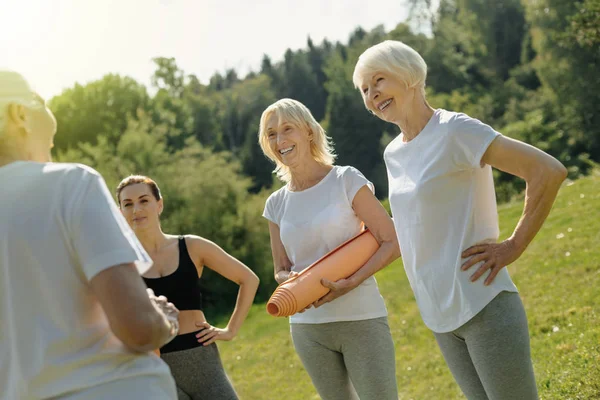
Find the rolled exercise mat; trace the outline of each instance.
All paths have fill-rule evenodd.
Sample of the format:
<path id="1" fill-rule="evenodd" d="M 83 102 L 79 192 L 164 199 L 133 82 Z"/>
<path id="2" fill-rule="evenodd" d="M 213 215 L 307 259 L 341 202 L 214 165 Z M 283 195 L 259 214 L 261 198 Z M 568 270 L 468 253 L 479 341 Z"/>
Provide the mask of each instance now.
<path id="1" fill-rule="evenodd" d="M 320 283 L 323 278 L 334 281 L 346 278 L 352 275 L 366 263 L 379 248 L 379 244 L 371 232 L 367 229 L 342 244 L 312 264 L 297 275 L 287 280 L 278 286 L 267 303 L 267 312 L 273 316 L 290 316 L 302 310 L 328 293 L 331 290 Z"/>

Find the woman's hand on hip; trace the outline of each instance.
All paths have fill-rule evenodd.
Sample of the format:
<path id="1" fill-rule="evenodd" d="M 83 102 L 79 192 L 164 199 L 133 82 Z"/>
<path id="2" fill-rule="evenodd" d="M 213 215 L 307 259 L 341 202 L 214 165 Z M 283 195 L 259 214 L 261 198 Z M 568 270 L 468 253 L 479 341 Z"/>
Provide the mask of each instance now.
<path id="1" fill-rule="evenodd" d="M 218 340 L 229 341 L 235 337 L 235 333 L 226 328 L 224 329 L 218 328 L 211 325 L 207 322 L 197 322 L 196 326 L 202 329 L 196 334 L 197 341 L 205 346 L 207 346 L 213 343 Z"/>
<path id="2" fill-rule="evenodd" d="M 321 279 L 321 284 L 326 287 L 330 289 L 330 292 L 328 293 L 320 299 L 313 303 L 313 307 L 317 308 L 324 304 L 332 301 L 339 297 L 344 295 L 349 292 L 357 286 L 349 279 L 341 279 L 337 281 L 333 282 L 326 279 Z"/>
<path id="3" fill-rule="evenodd" d="M 490 272 L 483 284 L 487 285 L 491 284 L 500 270 L 515 261 L 522 253 L 513 241 L 509 239 L 499 243 L 488 243 L 475 245 L 467 249 L 461 254 L 462 258 L 470 257 L 461 267 L 461 271 L 466 271 L 474 265 L 481 262 L 483 263 L 471 277 L 472 282 L 477 281 L 488 269 Z"/>

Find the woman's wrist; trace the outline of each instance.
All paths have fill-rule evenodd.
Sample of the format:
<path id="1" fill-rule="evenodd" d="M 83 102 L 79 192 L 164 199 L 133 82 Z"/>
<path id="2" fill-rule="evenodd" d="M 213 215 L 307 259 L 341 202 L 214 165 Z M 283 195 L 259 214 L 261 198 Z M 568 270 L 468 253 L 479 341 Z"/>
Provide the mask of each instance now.
<path id="1" fill-rule="evenodd" d="M 524 252 L 527 246 L 527 245 L 523 240 L 519 240 L 518 236 L 514 234 L 512 236 L 505 240 L 507 241 L 515 252 L 520 255 Z"/>
<path id="2" fill-rule="evenodd" d="M 347 278 L 346 279 L 347 282 L 349 286 L 353 289 L 359 286 L 364 280 L 368 279 L 369 276 L 367 276 L 363 278 L 355 274 Z"/>
<path id="3" fill-rule="evenodd" d="M 232 338 L 236 336 L 238 332 L 238 328 L 234 328 L 228 325 L 225 328 L 226 331 L 230 334 Z"/>

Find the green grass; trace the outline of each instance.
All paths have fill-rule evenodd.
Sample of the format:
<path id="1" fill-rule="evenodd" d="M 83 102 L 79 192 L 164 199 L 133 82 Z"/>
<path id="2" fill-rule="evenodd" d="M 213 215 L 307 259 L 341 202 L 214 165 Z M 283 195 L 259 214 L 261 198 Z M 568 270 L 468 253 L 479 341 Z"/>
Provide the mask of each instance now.
<path id="1" fill-rule="evenodd" d="M 528 316 L 534 367 L 541 399 L 600 399 L 600 171 L 590 176 L 564 185 L 561 189 L 555 205 L 543 228 L 522 257 L 508 268 L 522 296 Z M 264 305 L 255 305 L 239 335 L 234 341 L 220 344 L 223 362 L 242 400 L 296 399 L 300 400 L 319 399 L 292 346 L 287 319 L 272 318 L 266 313 Z M 401 399 L 464 399 L 453 379 L 430 332 L 423 324 L 400 260 L 376 275 L 389 311 L 389 320 L 396 349 L 397 380 Z M 522 201 L 499 206 L 501 238 L 506 238 L 512 231 L 522 211 Z"/>

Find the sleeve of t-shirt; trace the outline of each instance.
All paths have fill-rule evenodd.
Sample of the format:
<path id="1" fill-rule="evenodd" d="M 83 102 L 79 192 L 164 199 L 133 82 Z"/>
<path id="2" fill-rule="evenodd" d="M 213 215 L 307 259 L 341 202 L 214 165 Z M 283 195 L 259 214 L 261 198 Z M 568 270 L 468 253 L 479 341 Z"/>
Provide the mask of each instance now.
<path id="1" fill-rule="evenodd" d="M 77 185 L 84 191 L 81 195 L 77 203 L 73 205 L 70 234 L 74 250 L 86 277 L 89 281 L 100 272 L 114 266 L 134 262 L 140 275 L 150 268 L 152 261 L 127 223 L 112 198 L 103 178 L 98 174 L 91 171 L 85 171 Z"/>
<path id="2" fill-rule="evenodd" d="M 477 168 L 481 166 L 481 160 L 487 149 L 494 139 L 501 134 L 488 125 L 476 119 L 463 114 L 457 114 L 450 128 L 450 132 L 453 143 L 453 157 L 455 164 L 462 168 Z"/>
<path id="3" fill-rule="evenodd" d="M 275 215 L 274 205 L 275 201 L 274 194 L 273 194 L 266 200 L 265 205 L 262 216 L 268 220 L 278 225 L 279 225 L 279 222 Z"/>
<path id="4" fill-rule="evenodd" d="M 347 167 L 343 174 L 343 182 L 347 198 L 350 205 L 352 205 L 354 197 L 361 188 L 366 185 L 374 194 L 374 185 L 357 169 L 353 167 Z"/>

